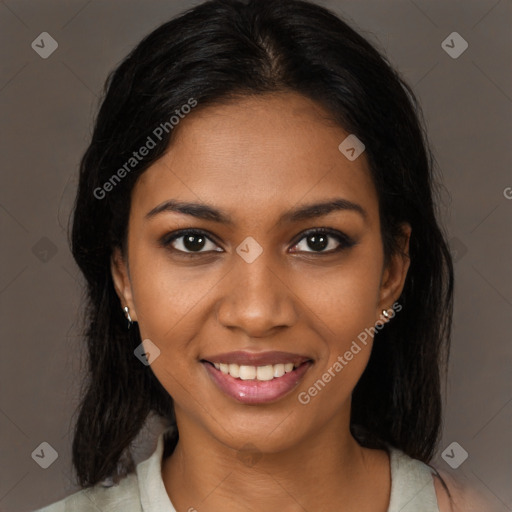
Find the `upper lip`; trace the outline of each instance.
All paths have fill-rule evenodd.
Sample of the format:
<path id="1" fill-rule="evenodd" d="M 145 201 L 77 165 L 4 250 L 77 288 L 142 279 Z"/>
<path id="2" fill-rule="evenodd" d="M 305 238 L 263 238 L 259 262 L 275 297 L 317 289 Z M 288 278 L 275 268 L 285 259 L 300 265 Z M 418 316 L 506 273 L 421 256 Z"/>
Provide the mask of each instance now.
<path id="1" fill-rule="evenodd" d="M 236 352 L 223 353 L 205 357 L 202 360 L 212 363 L 219 363 L 234 364 L 250 366 L 261 366 L 279 364 L 292 363 L 296 366 L 312 359 L 309 357 L 293 353 L 278 351 L 257 352 L 235 351 Z"/>

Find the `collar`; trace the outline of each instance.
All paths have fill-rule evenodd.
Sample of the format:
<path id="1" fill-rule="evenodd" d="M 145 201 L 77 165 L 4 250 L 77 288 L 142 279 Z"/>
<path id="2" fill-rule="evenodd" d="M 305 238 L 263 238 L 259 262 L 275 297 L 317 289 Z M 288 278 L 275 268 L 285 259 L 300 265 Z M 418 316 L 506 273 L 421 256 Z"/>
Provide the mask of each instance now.
<path id="1" fill-rule="evenodd" d="M 166 430 L 159 435 L 155 451 L 149 458 L 139 463 L 136 467 L 141 504 L 143 512 L 153 512 L 158 510 L 160 512 L 176 512 L 168 495 L 163 482 L 161 466 L 162 466 L 162 458 L 164 446 L 164 435 Z"/>

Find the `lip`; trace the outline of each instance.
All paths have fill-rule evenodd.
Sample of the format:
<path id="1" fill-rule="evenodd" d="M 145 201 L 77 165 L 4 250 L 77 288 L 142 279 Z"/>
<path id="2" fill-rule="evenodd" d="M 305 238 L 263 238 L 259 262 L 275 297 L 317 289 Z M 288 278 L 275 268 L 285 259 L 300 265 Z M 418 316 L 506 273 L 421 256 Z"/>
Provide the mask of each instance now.
<path id="1" fill-rule="evenodd" d="M 206 361 L 210 363 L 219 363 L 234 364 L 250 366 L 261 366 L 279 364 L 292 363 L 297 366 L 313 359 L 299 354 L 279 351 L 256 352 L 238 351 L 233 352 L 218 354 L 202 358 L 202 361 Z"/>
<path id="2" fill-rule="evenodd" d="M 306 372 L 313 364 L 312 360 L 308 359 L 292 371 L 284 374 L 282 377 L 276 378 L 269 381 L 249 380 L 242 380 L 223 373 L 215 368 L 211 362 L 202 360 L 202 363 L 214 383 L 225 394 L 240 403 L 249 405 L 264 404 L 274 402 L 289 394 L 299 383 L 303 379 Z"/>

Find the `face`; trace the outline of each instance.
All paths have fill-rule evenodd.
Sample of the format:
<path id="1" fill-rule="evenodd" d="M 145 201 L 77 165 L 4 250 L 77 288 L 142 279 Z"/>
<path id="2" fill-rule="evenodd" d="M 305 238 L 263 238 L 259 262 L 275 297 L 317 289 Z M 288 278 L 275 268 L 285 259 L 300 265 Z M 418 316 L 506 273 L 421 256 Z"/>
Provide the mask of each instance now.
<path id="1" fill-rule="evenodd" d="M 168 152 L 144 172 L 133 189 L 126 255 L 115 252 L 112 261 L 113 278 L 122 306 L 129 305 L 131 318 L 137 322 L 145 347 L 151 354 L 155 346 L 161 351 L 151 364 L 152 371 L 173 398 L 179 429 L 194 428 L 235 449 L 249 443 L 271 453 L 300 443 L 328 425 L 345 423 L 350 414 L 350 396 L 368 361 L 373 341 L 371 327 L 383 319 L 382 309 L 390 309 L 402 291 L 409 259 L 395 256 L 385 268 L 377 196 L 364 153 L 351 162 L 337 148 L 349 134 L 329 120 L 317 104 L 297 94 L 285 93 L 241 100 L 225 105 L 197 110 L 184 119 Z M 403 251 L 407 251 L 409 228 L 405 226 Z M 198 203 L 184 211 L 177 204 Z"/>

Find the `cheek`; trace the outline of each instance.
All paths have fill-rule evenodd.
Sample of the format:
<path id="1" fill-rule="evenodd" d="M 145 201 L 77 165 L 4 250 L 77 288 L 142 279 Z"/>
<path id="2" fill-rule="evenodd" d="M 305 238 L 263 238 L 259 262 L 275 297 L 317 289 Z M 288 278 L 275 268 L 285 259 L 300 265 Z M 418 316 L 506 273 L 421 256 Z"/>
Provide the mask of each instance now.
<path id="1" fill-rule="evenodd" d="M 141 250 L 131 261 L 132 275 L 132 289 L 138 324 L 142 340 L 150 340 L 161 350 L 158 356 L 151 364 L 151 369 L 162 385 L 173 398 L 176 404 L 189 402 L 191 396 L 199 396 L 201 384 L 191 377 L 194 373 L 193 365 L 197 364 L 197 349 L 190 340 L 195 338 L 205 320 L 201 317 L 202 305 L 208 293 L 218 280 L 213 278 L 210 273 L 202 271 L 201 277 L 199 267 L 195 276 L 194 271 L 170 263 L 163 257 Z"/>
<path id="2" fill-rule="evenodd" d="M 294 333 L 304 333 L 311 342 L 311 352 L 317 360 L 314 372 L 297 393 L 309 390 L 319 379 L 329 380 L 328 390 L 321 393 L 323 398 L 315 399 L 315 408 L 320 406 L 326 410 L 337 409 L 347 399 L 367 364 L 371 349 L 371 337 L 366 336 L 366 344 L 360 341 L 365 329 L 374 325 L 382 265 L 378 243 L 367 242 L 340 259 L 337 265 L 315 265 L 302 263 L 286 269 L 281 276 L 290 291 L 283 299 L 293 303 L 299 313 L 296 325 L 291 328 Z M 196 266 L 172 263 L 162 252 L 156 255 L 148 249 L 141 248 L 133 251 L 130 261 L 133 296 L 142 340 L 149 339 L 159 347 L 160 355 L 152 365 L 153 373 L 178 404 L 201 393 L 201 381 L 189 377 L 196 374 L 194 368 L 200 349 L 193 340 L 200 338 L 206 339 L 208 332 L 219 332 L 220 328 L 212 317 L 212 307 L 229 292 L 229 286 L 237 286 L 237 280 L 226 274 L 226 268 L 214 263 Z M 215 295 L 215 289 L 221 283 L 223 295 Z"/>
<path id="3" fill-rule="evenodd" d="M 133 255 L 131 262 L 132 274 L 132 290 L 141 336 L 155 339 L 163 345 L 174 339 L 186 339 L 186 335 L 183 331 L 191 317 L 197 320 L 197 315 L 201 310 L 201 303 L 219 280 L 218 271 L 205 272 L 205 267 L 199 266 L 195 267 L 182 265 L 170 262 L 163 251 L 159 251 L 156 258 L 154 252 L 142 249 L 138 253 Z M 172 335 L 179 332 L 180 336 Z"/>
<path id="4" fill-rule="evenodd" d="M 362 374 L 370 357 L 373 339 L 373 330 L 376 320 L 376 308 L 378 303 L 383 259 L 381 258 L 378 244 L 370 245 L 355 251 L 336 269 L 323 274 L 317 273 L 301 280 L 304 287 L 300 293 L 301 297 L 307 297 L 306 310 L 313 312 L 309 316 L 313 329 L 320 334 L 319 359 L 315 371 L 300 390 L 306 392 L 305 400 L 321 394 L 320 399 L 315 399 L 316 407 L 323 407 L 327 410 L 337 410 L 350 395 Z"/>
<path id="5" fill-rule="evenodd" d="M 303 288 L 299 293 L 305 300 L 309 309 L 316 314 L 311 317 L 318 319 L 319 325 L 323 325 L 328 336 L 332 337 L 332 345 L 337 347 L 341 350 L 366 328 L 375 324 L 376 318 L 376 309 L 379 299 L 380 284 L 382 268 L 382 259 L 378 250 L 368 244 L 368 247 L 360 247 L 355 250 L 337 267 L 328 271 L 306 274 L 301 279 Z"/>
<path id="6" fill-rule="evenodd" d="M 299 322 L 316 323 L 316 330 L 322 333 L 321 337 L 334 337 L 333 343 L 341 349 L 367 327 L 374 325 L 376 308 L 378 301 L 382 262 L 381 251 L 377 240 L 367 239 L 353 249 L 336 264 L 312 264 L 302 263 L 287 268 L 282 277 L 291 291 L 288 300 L 295 302 L 303 317 Z M 194 266 L 185 262 L 181 265 L 170 261 L 165 252 L 139 246 L 134 248 L 130 260 L 133 298 L 142 337 L 161 341 L 172 339 L 172 331 L 181 333 L 178 339 L 187 339 L 183 331 L 193 318 L 198 330 L 202 310 L 207 311 L 203 304 L 209 304 L 209 294 L 221 280 L 231 278 L 224 276 L 225 270 L 214 263 Z"/>

